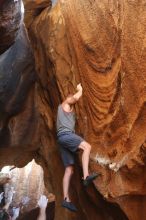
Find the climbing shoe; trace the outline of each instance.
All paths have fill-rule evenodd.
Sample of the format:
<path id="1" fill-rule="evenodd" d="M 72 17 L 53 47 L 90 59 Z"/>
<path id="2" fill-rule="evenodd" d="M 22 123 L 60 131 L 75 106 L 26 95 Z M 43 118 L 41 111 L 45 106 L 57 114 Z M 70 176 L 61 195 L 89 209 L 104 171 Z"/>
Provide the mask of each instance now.
<path id="1" fill-rule="evenodd" d="M 71 211 L 76 212 L 77 210 L 77 209 L 72 202 L 68 202 L 65 200 L 63 200 L 62 205 L 62 207 L 66 208 Z"/>
<path id="2" fill-rule="evenodd" d="M 86 186 L 87 186 L 94 180 L 99 176 L 102 174 L 99 173 L 94 173 L 92 174 L 88 176 L 87 176 L 85 180 L 83 180 L 83 185 Z"/>

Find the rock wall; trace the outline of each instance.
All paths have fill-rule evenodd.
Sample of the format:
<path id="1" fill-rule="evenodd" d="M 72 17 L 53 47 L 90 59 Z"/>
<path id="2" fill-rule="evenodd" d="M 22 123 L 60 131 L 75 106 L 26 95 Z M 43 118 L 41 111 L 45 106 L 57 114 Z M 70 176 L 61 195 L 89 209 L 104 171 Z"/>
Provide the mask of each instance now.
<path id="1" fill-rule="evenodd" d="M 123 220 L 127 219 L 134 220 L 145 219 L 145 168 L 146 106 L 145 101 L 146 97 L 145 50 L 145 1 L 132 0 L 114 1 L 105 0 L 101 1 L 93 0 L 60 0 L 50 9 L 51 1 L 24 1 L 27 25 L 35 58 L 35 64 L 37 75 L 35 72 L 32 51 L 25 28 L 22 22 L 20 10 L 22 1 L 13 1 L 7 0 L 0 3 L 0 31 L 1 40 L 0 45 L 0 126 L 0 166 L 9 165 L 14 165 L 21 167 L 28 163 L 33 158 L 44 167 L 45 177 L 45 184 L 49 192 L 53 192 L 56 196 L 56 220 L 79 220 L 83 219 L 88 220 L 98 219 L 105 220 Z M 76 169 L 71 188 L 71 194 L 79 209 L 78 213 L 74 214 L 61 208 L 62 192 L 61 180 L 63 175 L 63 167 L 56 143 L 55 128 L 57 107 L 67 94 L 75 91 L 76 85 L 81 81 L 83 88 L 83 98 L 76 104 L 77 122 L 77 132 L 85 138 L 93 146 L 90 161 L 90 170 L 102 172 L 102 176 L 95 181 L 94 185 L 85 190 L 80 182 L 82 176 L 80 154 L 78 155 Z M 107 202 L 114 202 L 114 206 Z"/>
<path id="2" fill-rule="evenodd" d="M 0 39 L 1 39 L 0 44 L 0 54 L 2 53 L 11 46 L 14 42 L 18 33 L 19 27 L 20 27 L 21 19 L 21 2 L 19 1 L 14 3 L 14 0 L 12 4 L 12 2 L 7 0 L 8 1 L 5 1 L 1 0 L 0 3 Z"/>
<path id="3" fill-rule="evenodd" d="M 19 205 L 26 196 L 27 198 L 28 196 L 29 200 L 24 207 L 22 211 L 23 212 L 27 212 L 31 210 L 32 209 L 37 207 L 37 203 L 41 195 L 45 193 L 45 190 L 43 178 L 43 171 L 42 167 L 36 164 L 34 160 L 32 160 L 32 161 L 22 168 L 15 168 L 9 172 L 10 177 L 10 181 L 5 186 L 5 197 L 7 197 L 7 192 L 11 189 L 9 188 L 13 187 L 15 192 L 14 194 L 12 204 L 11 202 L 12 207 L 15 207 Z"/>
<path id="4" fill-rule="evenodd" d="M 34 155 L 39 147 L 37 143 L 38 143 L 37 133 L 38 129 L 38 121 L 39 115 L 36 108 L 35 101 L 35 83 L 36 77 L 34 65 L 34 60 L 31 48 L 26 29 L 23 23 L 21 9 L 21 1 L 13 1 L 7 0 L 2 3 L 0 10 L 0 36 L 1 40 L 0 53 L 1 53 L 0 58 L 0 154 L 1 168 L 5 165 L 16 165 L 21 167 L 25 165 L 33 159 Z"/>
<path id="5" fill-rule="evenodd" d="M 30 0 L 24 0 L 26 1 L 22 1 L 24 2 L 25 12 L 25 20 L 24 20 L 27 27 L 29 30 L 29 25 L 30 27 L 36 16 L 38 16 L 41 12 L 41 11 L 47 7 L 49 7 L 50 9 L 51 5 L 51 1 L 49 0 L 50 1 L 46 0 L 34 0 L 36 1 Z"/>
<path id="6" fill-rule="evenodd" d="M 33 55 L 27 31 L 23 23 L 22 2 L 21 0 L 16 1 L 8 0 L 0 1 L 0 74 L 0 168 L 6 165 L 14 165 L 18 167 L 23 167 L 34 158 L 41 164 L 45 163 L 39 154 L 39 149 L 41 145 L 39 135 L 39 121 L 40 115 L 37 109 L 35 98 L 36 96 L 36 75 Z M 42 182 L 43 174 L 41 176 L 38 169 L 31 175 L 32 180 L 30 184 L 26 178 L 25 172 L 16 178 L 10 180 L 9 176 L 3 175 L 0 174 L 0 186 L 8 182 L 12 181 L 15 186 L 16 193 L 13 202 L 13 206 L 21 202 L 23 195 L 30 194 L 31 200 L 28 207 L 23 211 L 27 211 L 36 205 L 36 201 L 42 192 L 41 189 L 34 187 L 33 181 L 36 181 L 34 177 L 38 175 Z M 49 205 L 49 212 L 51 213 L 47 219 L 54 220 L 54 202 Z M 36 219 L 39 210 L 32 210 L 32 219 Z M 31 213 L 27 213 L 28 217 L 24 217 L 21 219 L 29 219 Z M 24 177 L 23 185 L 21 182 Z M 27 181 L 27 190 L 25 181 Z M 42 183 L 40 184 L 36 182 L 40 187 Z M 45 192 L 46 196 L 49 192 Z M 34 195 L 34 190 L 36 191 Z"/>
<path id="7" fill-rule="evenodd" d="M 77 130 L 92 146 L 92 151 L 90 163 L 90 170 L 102 172 L 102 176 L 94 182 L 95 186 L 104 197 L 109 201 L 118 203 L 130 220 L 146 219 L 144 208 L 145 200 L 145 173 L 146 105 L 146 88 L 145 59 L 146 55 L 145 50 L 145 21 L 146 17 L 144 9 L 145 2 L 136 0 L 132 1 L 102 1 L 82 0 L 78 1 L 66 0 L 60 0 L 49 12 L 47 8 L 37 17 L 31 26 L 30 31 L 39 81 L 38 94 L 38 105 L 47 127 L 50 128 L 50 117 L 55 125 L 57 105 L 61 102 L 68 93 L 75 91 L 77 83 L 81 82 L 83 86 L 83 97 L 76 106 L 76 112 L 78 117 Z M 46 106 L 50 107 L 48 112 Z M 132 209 L 132 205 L 137 208 Z"/>

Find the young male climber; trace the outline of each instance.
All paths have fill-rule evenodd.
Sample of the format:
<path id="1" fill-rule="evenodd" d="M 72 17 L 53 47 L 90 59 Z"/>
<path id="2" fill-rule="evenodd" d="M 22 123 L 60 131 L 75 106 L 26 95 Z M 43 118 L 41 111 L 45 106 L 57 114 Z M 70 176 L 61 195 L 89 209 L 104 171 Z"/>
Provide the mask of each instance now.
<path id="1" fill-rule="evenodd" d="M 65 171 L 63 179 L 63 191 L 64 199 L 62 203 L 62 206 L 72 211 L 77 211 L 77 209 L 73 203 L 71 201 L 69 195 L 69 189 L 71 177 L 73 173 L 74 165 L 74 159 L 75 153 L 78 149 L 83 151 L 82 156 L 83 179 L 83 184 L 84 186 L 88 186 L 99 174 L 94 173 L 89 175 L 89 169 L 88 171 L 89 162 L 89 158 L 91 149 L 91 145 L 87 142 L 81 137 L 76 134 L 75 133 L 75 117 L 74 106 L 78 101 L 82 95 L 82 89 L 83 91 L 81 84 L 78 84 L 76 90 L 77 88 L 77 92 L 74 94 L 66 96 L 68 97 L 58 106 L 57 121 L 57 138 L 61 154 L 62 159 L 65 167 Z"/>

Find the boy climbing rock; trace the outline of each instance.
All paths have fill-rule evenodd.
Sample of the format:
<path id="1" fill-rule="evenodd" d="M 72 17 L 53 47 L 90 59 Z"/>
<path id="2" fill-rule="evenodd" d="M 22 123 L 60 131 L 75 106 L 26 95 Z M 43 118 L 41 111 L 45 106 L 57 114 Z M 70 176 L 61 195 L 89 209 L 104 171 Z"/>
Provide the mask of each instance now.
<path id="1" fill-rule="evenodd" d="M 76 90 L 77 88 L 77 92 L 74 94 L 66 96 L 68 97 L 59 105 L 58 109 L 57 118 L 57 137 L 60 149 L 62 159 L 65 167 L 65 171 L 63 179 L 63 189 L 64 199 L 62 203 L 62 206 L 72 211 L 77 211 L 77 209 L 73 203 L 71 201 L 69 195 L 69 189 L 71 177 L 73 173 L 74 165 L 74 159 L 75 153 L 78 149 L 83 151 L 82 156 L 83 179 L 83 184 L 84 186 L 88 186 L 99 174 L 89 174 L 88 165 L 89 167 L 89 158 L 91 149 L 91 145 L 87 142 L 81 137 L 76 134 L 75 133 L 75 116 L 74 107 L 75 103 L 79 100 L 82 95 L 82 89 L 83 91 L 81 84 L 78 84 Z"/>

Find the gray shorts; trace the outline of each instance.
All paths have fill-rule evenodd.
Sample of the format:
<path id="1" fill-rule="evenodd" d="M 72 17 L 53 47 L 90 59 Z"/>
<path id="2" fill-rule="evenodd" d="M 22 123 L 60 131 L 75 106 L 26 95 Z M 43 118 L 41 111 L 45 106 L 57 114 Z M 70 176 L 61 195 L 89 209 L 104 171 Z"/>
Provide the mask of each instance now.
<path id="1" fill-rule="evenodd" d="M 84 141 L 84 139 L 83 138 L 79 136 L 74 133 L 70 132 L 65 132 L 58 135 L 58 142 L 61 154 L 62 159 L 65 167 L 70 166 L 68 165 L 73 165 L 75 162 L 75 153 L 78 149 L 79 146 L 82 141 Z"/>

